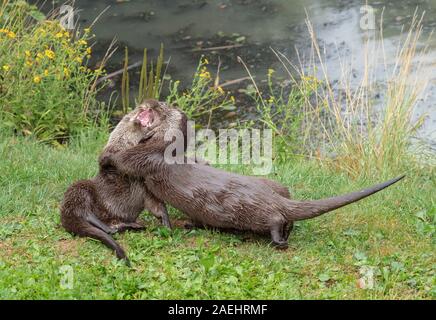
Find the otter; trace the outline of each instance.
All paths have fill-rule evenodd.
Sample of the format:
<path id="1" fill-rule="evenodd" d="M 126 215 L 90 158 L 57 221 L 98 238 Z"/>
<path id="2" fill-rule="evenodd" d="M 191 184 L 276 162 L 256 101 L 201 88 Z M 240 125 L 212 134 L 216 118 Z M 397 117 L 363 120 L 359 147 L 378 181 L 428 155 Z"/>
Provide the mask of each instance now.
<path id="1" fill-rule="evenodd" d="M 119 173 L 114 167 L 106 164 L 101 160 L 109 155 L 113 155 L 137 144 L 147 137 L 147 133 L 159 124 L 163 131 L 173 127 L 183 130 L 183 125 L 187 122 L 182 118 L 186 116 L 177 109 L 166 108 L 165 118 L 155 116 L 156 110 L 159 110 L 159 102 L 152 100 L 146 100 L 134 110 L 125 116 L 111 133 L 108 141 L 99 158 L 99 171 L 96 177 L 86 180 L 81 180 L 71 185 L 65 193 L 60 206 L 61 224 L 68 232 L 83 237 L 89 237 L 99 240 L 114 251 L 119 259 L 124 259 L 129 265 L 129 261 L 123 248 L 112 238 L 111 234 L 128 230 L 140 230 L 145 228 L 144 224 L 137 219 L 140 213 L 145 209 L 161 220 L 164 226 L 171 228 L 165 204 L 149 193 L 142 178 L 128 177 Z M 158 131 L 154 131 L 155 137 L 159 136 Z"/>
<path id="2" fill-rule="evenodd" d="M 178 128 L 186 137 L 186 122 L 185 115 L 176 108 L 168 108 L 164 103 L 149 98 L 131 112 L 124 116 L 111 133 L 107 143 L 99 157 L 99 171 L 97 176 L 92 179 L 78 181 L 70 186 L 65 193 L 60 209 L 62 226 L 69 232 L 82 237 L 89 237 L 99 240 L 115 251 L 117 257 L 126 260 L 127 264 L 130 264 L 123 248 L 112 238 L 111 234 L 128 230 L 140 230 L 145 228 L 144 224 L 138 220 L 138 216 L 144 209 L 149 211 L 156 217 L 161 220 L 163 225 L 171 229 L 171 225 L 165 204 L 148 191 L 142 178 L 135 178 L 127 177 L 117 172 L 116 168 L 107 163 L 105 159 L 111 155 L 146 141 L 148 132 L 159 125 L 159 129 L 153 132 L 154 138 L 163 139 L 165 131 Z M 285 197 L 291 197 L 287 188 L 274 181 L 259 179 L 266 186 Z M 162 106 L 166 107 L 165 118 L 158 112 Z M 205 161 L 198 159 L 194 161 L 208 165 Z M 185 227 L 194 226 L 190 222 Z"/>
<path id="3" fill-rule="evenodd" d="M 382 190 L 404 178 L 404 175 L 363 190 L 325 199 L 308 201 L 291 200 L 268 187 L 266 183 L 259 183 L 258 179 L 229 172 L 197 163 L 192 164 L 180 163 L 169 164 L 165 159 L 165 150 L 172 142 L 162 138 L 160 134 L 154 136 L 154 132 L 162 132 L 157 123 L 156 128 L 150 130 L 148 139 L 137 145 L 117 153 L 108 155 L 104 162 L 116 168 L 117 172 L 124 174 L 129 177 L 143 179 L 148 191 L 160 201 L 171 205 L 189 216 L 195 225 L 206 226 L 223 229 L 233 229 L 270 235 L 273 245 L 280 249 L 287 249 L 290 225 L 295 221 L 309 219 L 316 217 L 362 199 Z M 156 112 L 164 118 L 170 109 L 162 108 Z"/>

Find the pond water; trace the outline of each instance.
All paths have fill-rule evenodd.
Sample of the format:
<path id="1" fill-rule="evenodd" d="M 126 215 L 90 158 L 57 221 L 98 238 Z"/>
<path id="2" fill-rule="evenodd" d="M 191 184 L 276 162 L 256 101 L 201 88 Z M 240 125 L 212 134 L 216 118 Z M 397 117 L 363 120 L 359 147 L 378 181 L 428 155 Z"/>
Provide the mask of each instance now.
<path id="1" fill-rule="evenodd" d="M 217 0 L 115 0 L 94 1 L 90 0 L 75 0 L 75 7 L 80 9 L 80 25 L 87 26 L 103 11 L 110 6 L 98 20 L 93 29 L 98 39 L 94 52 L 101 55 L 103 50 L 114 37 L 118 40 L 121 48 L 127 44 L 131 53 L 131 62 L 140 61 L 143 47 L 158 48 L 162 42 L 165 47 L 165 57 L 172 57 L 168 73 L 174 79 L 189 81 L 202 54 L 206 54 L 215 66 L 219 56 L 222 64 L 221 73 L 222 81 L 236 79 L 247 75 L 242 66 L 237 62 L 236 57 L 241 56 L 258 79 L 262 79 L 269 68 L 279 69 L 280 65 L 269 47 L 278 49 L 292 59 L 295 59 L 295 47 L 303 51 L 310 47 L 309 39 L 305 23 L 306 13 L 310 16 L 320 42 L 327 48 L 326 55 L 331 81 L 340 77 L 338 56 L 349 57 L 353 64 L 353 75 L 357 78 L 363 73 L 363 62 L 359 54 L 363 49 L 365 31 L 359 26 L 362 16 L 361 9 L 366 1 L 340 0 Z M 426 11 L 424 19 L 424 34 L 428 35 L 436 25 L 436 0 L 398 0 L 394 1 L 367 1 L 374 9 L 375 17 L 378 22 L 383 9 L 384 30 L 386 53 L 387 57 L 394 56 L 396 47 L 395 42 L 400 35 L 402 26 L 408 23 L 417 7 L 419 12 Z M 420 133 L 420 137 L 430 142 L 436 147 L 436 71 L 436 36 L 430 42 L 430 52 L 425 58 L 426 69 L 433 74 L 428 88 L 417 106 L 416 115 L 427 113 L 428 117 Z M 113 57 L 114 69 L 120 68 L 124 50 L 119 50 Z M 194 49 L 217 47 L 225 45 L 235 46 L 229 49 L 209 50 L 203 51 Z M 249 82 L 242 82 L 237 86 L 245 87 Z"/>

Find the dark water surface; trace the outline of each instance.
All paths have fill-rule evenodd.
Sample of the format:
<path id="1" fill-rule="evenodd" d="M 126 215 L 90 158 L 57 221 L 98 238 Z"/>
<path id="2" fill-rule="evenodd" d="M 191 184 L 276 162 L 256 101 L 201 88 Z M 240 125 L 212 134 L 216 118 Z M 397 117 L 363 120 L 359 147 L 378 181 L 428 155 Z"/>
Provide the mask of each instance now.
<path id="1" fill-rule="evenodd" d="M 115 36 L 120 48 L 113 58 L 113 69 L 120 67 L 123 56 L 123 47 L 127 45 L 131 53 L 131 62 L 140 61 L 144 47 L 157 49 L 162 42 L 165 47 L 165 57 L 172 57 L 168 72 L 171 78 L 189 82 L 201 55 L 205 53 L 214 66 L 220 57 L 222 65 L 221 73 L 222 81 L 235 79 L 246 76 L 246 72 L 236 60 L 236 56 L 241 56 L 258 79 L 264 78 L 268 68 L 280 69 L 280 65 L 269 48 L 272 47 L 286 54 L 290 59 L 295 60 L 295 47 L 303 51 L 311 47 L 305 23 L 306 10 L 313 24 L 320 42 L 326 49 L 326 60 L 331 81 L 340 78 L 339 56 L 350 61 L 355 79 L 359 79 L 363 72 L 364 66 L 362 56 L 365 32 L 360 25 L 362 14 L 360 10 L 366 1 L 340 0 L 262 0 L 258 1 L 248 0 L 137 0 L 123 1 L 105 0 L 101 1 L 85 0 L 75 0 L 75 7 L 80 9 L 80 25 L 87 26 L 103 11 L 109 7 L 98 20 L 93 29 L 97 37 L 97 43 L 94 50 L 99 56 Z M 401 26 L 408 23 L 416 8 L 421 12 L 425 9 L 424 34 L 428 35 L 436 25 L 436 0 L 419 1 L 415 0 L 400 0 L 398 1 L 367 1 L 374 9 L 377 24 L 384 8 L 383 19 L 386 53 L 387 57 L 395 56 L 396 42 L 401 34 Z M 423 58 L 428 71 L 433 74 L 430 85 L 416 108 L 416 116 L 427 112 L 428 118 L 420 134 L 422 138 L 436 144 L 436 40 L 434 36 L 430 43 L 430 53 Z M 225 45 L 243 45 L 232 49 L 211 51 L 194 51 L 199 48 L 208 48 Z M 238 87 L 245 87 L 249 82 L 242 82 Z"/>

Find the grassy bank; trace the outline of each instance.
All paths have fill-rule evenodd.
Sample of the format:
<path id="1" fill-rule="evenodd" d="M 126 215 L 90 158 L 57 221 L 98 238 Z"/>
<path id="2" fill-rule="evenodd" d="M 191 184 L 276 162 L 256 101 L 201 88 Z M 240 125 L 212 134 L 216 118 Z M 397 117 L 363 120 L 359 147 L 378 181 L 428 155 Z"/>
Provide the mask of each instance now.
<path id="1" fill-rule="evenodd" d="M 273 69 L 268 70 L 267 90 L 262 92 L 254 80 L 250 90 L 246 90 L 257 112 L 257 121 L 236 123 L 235 128 L 268 128 L 273 130 L 276 167 L 271 177 L 289 186 L 295 199 L 316 199 L 356 190 L 403 173 L 407 173 L 407 179 L 381 193 L 322 217 L 297 224 L 289 239 L 290 247 L 287 251 L 277 251 L 270 246 L 269 239 L 247 234 L 231 234 L 208 230 L 183 230 L 183 214 L 172 209 L 170 213 L 176 227 L 172 233 L 164 229 L 147 213 L 142 214 L 148 226 L 144 232 L 127 232 L 116 237 L 127 251 L 133 267 L 129 269 L 98 241 L 73 237 L 60 227 L 58 206 L 66 187 L 76 180 L 92 177 L 97 171 L 97 156 L 108 138 L 105 124 L 104 105 L 96 100 L 98 78 L 104 73 L 102 64 L 91 71 L 86 64 L 93 50 L 91 29 L 66 31 L 55 20 L 48 20 L 35 9 L 22 2 L 4 1 L 0 8 L 0 223 L 0 299 L 87 298 L 162 298 L 307 299 L 312 298 L 427 299 L 436 298 L 435 276 L 434 237 L 436 217 L 436 170 L 426 161 L 418 161 L 419 152 L 411 148 L 410 140 L 421 122 L 411 123 L 411 116 L 424 85 L 419 82 L 410 82 L 417 37 L 404 41 L 405 50 L 395 60 L 400 67 L 388 77 L 388 87 L 380 89 L 363 80 L 360 87 L 353 91 L 344 80 L 344 101 L 337 97 L 337 88 L 331 87 L 313 31 L 308 24 L 316 59 L 312 70 L 292 65 L 282 54 L 275 52 L 286 71 L 297 69 L 297 78 L 289 71 L 290 88 L 278 89 Z M 203 120 L 202 125 L 209 125 L 220 110 L 233 111 L 241 107 L 229 91 L 224 91 L 207 58 L 202 58 L 189 89 L 180 93 L 178 81 L 171 82 L 168 96 L 162 99 L 183 109 L 191 119 Z M 382 105 L 385 110 L 374 124 L 363 125 L 364 121 L 371 123 L 376 105 L 371 98 L 375 93 L 387 97 Z M 128 76 L 125 71 L 123 102 L 127 109 Z M 408 35 L 420 36 L 420 22 L 415 22 Z M 151 69 L 148 79 L 155 89 L 160 82 Z M 226 167 L 241 173 L 250 173 L 250 167 Z M 324 75 L 318 80 L 316 68 L 320 64 Z M 141 79 L 145 89 L 145 62 Z M 342 106 L 349 114 L 344 121 Z M 73 278 L 66 277 L 65 270 L 70 270 Z"/>
<path id="2" fill-rule="evenodd" d="M 130 232 L 115 236 L 127 250 L 133 265 L 130 269 L 115 259 L 112 253 L 102 245 L 92 240 L 72 237 L 63 230 L 59 223 L 58 205 L 66 186 L 76 180 L 93 176 L 97 170 L 95 158 L 108 136 L 99 132 L 91 132 L 75 138 L 68 148 L 60 150 L 30 141 L 3 135 L 0 144 L 0 187 L 0 298 L 183 298 L 257 298 L 274 299 L 337 298 L 426 299 L 435 298 L 434 269 L 434 237 L 436 173 L 427 171 L 422 174 L 411 172 L 405 180 L 379 194 L 311 221 L 299 222 L 289 238 L 290 248 L 284 252 L 270 248 L 269 240 L 247 234 L 236 235 L 207 230 L 186 231 L 181 226 L 182 215 L 174 210 L 170 212 L 177 226 L 173 233 L 168 233 L 148 214 L 142 214 L 149 224 L 145 232 Z M 290 186 L 295 199 L 319 198 L 353 190 L 375 183 L 377 179 L 352 181 L 348 177 L 322 169 L 315 162 L 296 161 L 278 167 L 271 177 Z M 358 281 L 365 266 L 374 267 L 374 289 L 359 289 Z M 63 265 L 71 266 L 74 274 L 73 289 L 61 289 Z M 242 172 L 240 168 L 228 168 Z"/>

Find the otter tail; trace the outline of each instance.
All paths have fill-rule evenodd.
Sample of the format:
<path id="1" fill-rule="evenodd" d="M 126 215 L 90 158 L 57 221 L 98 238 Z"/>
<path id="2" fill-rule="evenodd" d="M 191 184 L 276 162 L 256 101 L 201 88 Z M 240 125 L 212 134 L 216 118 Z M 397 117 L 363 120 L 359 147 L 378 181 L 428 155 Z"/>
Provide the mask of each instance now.
<path id="1" fill-rule="evenodd" d="M 287 214 L 288 219 L 292 221 L 310 219 L 360 200 L 384 189 L 404 178 L 406 176 L 404 175 L 363 190 L 325 199 L 309 201 L 288 201 L 289 204 Z"/>

